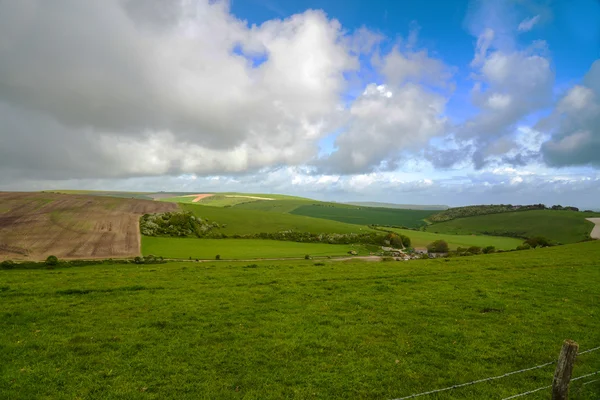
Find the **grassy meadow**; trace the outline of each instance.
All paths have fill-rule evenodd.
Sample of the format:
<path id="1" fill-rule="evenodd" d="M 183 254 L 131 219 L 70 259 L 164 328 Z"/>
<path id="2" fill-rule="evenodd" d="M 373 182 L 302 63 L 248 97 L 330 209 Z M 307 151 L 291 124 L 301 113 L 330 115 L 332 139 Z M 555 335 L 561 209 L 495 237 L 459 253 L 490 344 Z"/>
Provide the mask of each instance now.
<path id="1" fill-rule="evenodd" d="M 196 204 L 181 204 L 184 210 L 193 212 L 195 216 L 228 225 L 224 228 L 217 229 L 220 232 L 229 235 L 241 234 L 268 233 L 292 230 L 301 232 L 324 233 L 351 233 L 372 232 L 368 227 L 311 217 L 272 212 L 243 209 L 232 207 L 228 208 L 204 206 Z"/>
<path id="2" fill-rule="evenodd" d="M 416 210 L 385 208 L 360 207 L 344 205 L 312 204 L 298 207 L 289 213 L 293 214 L 332 220 L 342 222 L 354 224 L 366 225 L 370 224 L 402 226 L 412 228 L 417 228 L 426 225 L 424 219 L 433 214 L 439 212 L 434 210 Z"/>
<path id="3" fill-rule="evenodd" d="M 573 243 L 587 239 L 594 226 L 592 222 L 586 220 L 586 218 L 599 216 L 599 213 L 591 213 L 568 211 L 546 210 L 534 210 L 530 211 L 511 212 L 470 217 L 456 219 L 431 225 L 426 228 L 428 232 L 444 234 L 463 235 L 475 234 L 480 235 L 507 236 L 517 236 L 524 237 L 543 236 L 560 243 Z"/>
<path id="4" fill-rule="evenodd" d="M 544 249 L 451 259 L 404 262 L 339 262 L 328 260 L 317 266 L 313 261 L 172 263 L 157 265 L 108 265 L 48 270 L 0 270 L 0 393 L 6 399 L 350 399 L 391 399 L 505 373 L 555 360 L 565 338 L 577 340 L 582 351 L 600 345 L 599 317 L 600 241 Z M 551 384 L 554 366 L 540 369 L 427 397 L 434 399 L 498 399 Z M 572 383 L 570 399 L 598 399 L 600 380 L 584 386 L 591 378 Z M 579 356 L 574 371 L 574 377 L 599 370 L 600 351 Z M 548 389 L 529 395 L 527 399 L 548 399 Z"/>
<path id="5" fill-rule="evenodd" d="M 507 250 L 514 249 L 523 243 L 524 240 L 508 237 L 477 235 L 464 235 L 438 234 L 425 231 L 417 231 L 393 228 L 385 228 L 383 229 L 395 232 L 410 237 L 412 247 L 418 247 L 422 248 L 436 240 L 445 240 L 448 244 L 450 249 L 454 250 L 458 247 L 462 247 L 479 246 L 479 247 L 494 246 L 498 249 Z"/>
<path id="6" fill-rule="evenodd" d="M 250 202 L 239 204 L 234 207 L 237 209 L 242 209 L 262 211 L 276 212 L 281 213 L 290 213 L 299 207 L 306 205 L 310 205 L 316 203 L 315 201 L 311 200 L 274 200 L 272 201 L 260 201 Z"/>
<path id="7" fill-rule="evenodd" d="M 319 243 L 302 243 L 286 241 L 251 239 L 210 239 L 155 237 L 143 236 L 142 241 L 142 255 L 159 255 L 167 258 L 194 259 L 214 259 L 217 254 L 223 259 L 279 258 L 298 258 L 307 255 L 318 257 L 329 256 L 347 256 L 349 251 L 354 250 L 360 255 L 368 255 L 369 251 L 365 245 L 339 245 Z"/>

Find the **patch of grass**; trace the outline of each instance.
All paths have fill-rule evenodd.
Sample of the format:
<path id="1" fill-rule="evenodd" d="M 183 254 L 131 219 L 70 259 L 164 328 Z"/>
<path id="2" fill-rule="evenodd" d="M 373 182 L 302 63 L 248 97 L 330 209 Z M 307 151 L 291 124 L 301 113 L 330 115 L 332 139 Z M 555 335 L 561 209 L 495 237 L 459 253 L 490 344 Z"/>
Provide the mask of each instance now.
<path id="1" fill-rule="evenodd" d="M 424 231 L 417 231 L 393 228 L 382 228 L 408 236 L 411 240 L 411 245 L 414 247 L 423 248 L 437 240 L 445 240 L 453 251 L 458 247 L 466 247 L 475 246 L 484 247 L 489 245 L 494 246 L 498 249 L 507 250 L 514 249 L 523 243 L 522 239 L 511 238 L 507 237 L 479 235 L 464 235 L 440 234 Z"/>
<path id="2" fill-rule="evenodd" d="M 222 259 L 284 258 L 294 258 L 303 257 L 307 254 L 314 256 L 340 256 L 347 255 L 349 251 L 354 250 L 363 255 L 369 255 L 368 250 L 362 245 L 338 245 L 318 243 L 303 243 L 283 241 L 252 239 L 208 239 L 156 237 L 143 237 L 142 238 L 142 254 L 159 254 L 165 258 L 196 259 L 214 259 L 218 253 Z"/>
<path id="3" fill-rule="evenodd" d="M 239 204 L 234 207 L 237 209 L 242 209 L 264 211 L 283 213 L 289 213 L 301 206 L 314 204 L 316 201 L 312 200 L 292 199 L 288 199 L 284 200 L 260 201 L 250 202 Z"/>
<path id="4" fill-rule="evenodd" d="M 599 316 L 600 241 L 544 249 L 455 259 L 402 262 L 328 262 L 326 266 L 314 266 L 312 261 L 256 262 L 257 267 L 245 268 L 248 262 L 204 264 L 174 263 L 151 267 L 156 271 L 148 274 L 145 266 L 127 265 L 81 267 L 58 274 L 40 270 L 0 271 L 0 280 L 12 288 L 0 294 L 0 367 L 0 394 L 9 399 L 55 398 L 175 399 L 188 398 L 234 399 L 309 399 L 390 399 L 497 375 L 555 360 L 565 337 L 577 340 L 582 351 L 600 345 Z M 489 399 L 505 397 L 550 384 L 554 370 L 552 366 L 462 388 L 441 394 L 439 398 Z M 77 296 L 56 294 L 73 287 L 83 291 L 133 286 L 160 287 L 164 290 L 117 291 Z M 579 356 L 574 371 L 575 377 L 598 370 L 600 351 Z M 571 398 L 595 400 L 600 389 L 598 382 L 583 386 L 583 381 L 572 382 Z M 546 399 L 550 393 L 541 391 L 527 398 Z"/>
<path id="5" fill-rule="evenodd" d="M 366 207 L 362 207 L 324 203 L 324 204 L 303 205 L 292 210 L 290 214 L 308 216 L 355 224 L 367 225 L 371 224 L 384 225 L 391 225 L 415 228 L 426 225 L 423 220 L 429 216 L 438 212 L 435 210 L 418 210 Z"/>
<path id="6" fill-rule="evenodd" d="M 225 208 L 204 206 L 195 204 L 181 204 L 182 208 L 187 211 L 191 211 L 198 217 L 222 224 L 226 224 L 226 228 L 221 228 L 217 231 L 229 235 L 241 234 L 268 233 L 290 230 L 302 232 L 321 233 L 357 233 L 373 232 L 368 227 L 317 218 L 295 215 L 262 211 L 243 209 L 237 207 Z"/>
<path id="7" fill-rule="evenodd" d="M 461 218 L 428 226 L 426 231 L 444 234 L 466 235 L 471 234 L 484 235 L 530 237 L 541 236 L 560 243 L 572 243 L 588 239 L 594 224 L 584 218 L 598 216 L 598 213 L 590 213 L 570 211 L 546 210 L 535 210 L 533 211 L 521 211 Z"/>

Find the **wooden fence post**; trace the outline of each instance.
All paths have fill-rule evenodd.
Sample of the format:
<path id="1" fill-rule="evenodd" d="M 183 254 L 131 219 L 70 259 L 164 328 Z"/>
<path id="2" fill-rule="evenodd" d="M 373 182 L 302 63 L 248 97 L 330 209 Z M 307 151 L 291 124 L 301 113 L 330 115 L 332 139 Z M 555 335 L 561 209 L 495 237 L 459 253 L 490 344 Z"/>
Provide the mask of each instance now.
<path id="1" fill-rule="evenodd" d="M 567 400 L 568 398 L 569 385 L 571 378 L 574 362 L 578 351 L 579 345 L 575 342 L 571 340 L 566 340 L 563 344 L 556 368 L 552 386 L 552 400 Z"/>

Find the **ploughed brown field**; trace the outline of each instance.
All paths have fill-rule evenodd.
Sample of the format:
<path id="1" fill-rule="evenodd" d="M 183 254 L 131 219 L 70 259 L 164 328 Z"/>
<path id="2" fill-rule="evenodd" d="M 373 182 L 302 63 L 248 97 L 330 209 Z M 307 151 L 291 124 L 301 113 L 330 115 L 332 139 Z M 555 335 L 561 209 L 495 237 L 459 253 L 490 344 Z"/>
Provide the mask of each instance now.
<path id="1" fill-rule="evenodd" d="M 136 256 L 140 254 L 139 217 L 144 214 L 177 210 L 178 204 L 146 200 L 37 192 L 31 193 L 0 192 L 0 259 L 27 260 L 42 260 L 51 254 L 64 259 L 111 258 Z"/>

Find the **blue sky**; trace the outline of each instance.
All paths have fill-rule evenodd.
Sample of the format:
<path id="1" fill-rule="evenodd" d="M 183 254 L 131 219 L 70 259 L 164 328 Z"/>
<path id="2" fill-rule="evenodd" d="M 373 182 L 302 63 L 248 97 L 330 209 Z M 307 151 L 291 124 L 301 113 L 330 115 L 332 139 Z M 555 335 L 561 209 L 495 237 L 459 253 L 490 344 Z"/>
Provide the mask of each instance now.
<path id="1" fill-rule="evenodd" d="M 0 190 L 86 188 L 136 190 L 280 192 L 340 201 L 356 200 L 457 205 L 479 203 L 567 203 L 588 208 L 600 208 L 600 4 L 598 0 L 546 1 L 407 1 L 215 0 L 171 1 L 110 0 L 84 4 L 69 0 L 57 6 L 36 0 L 26 4 L 0 3 L 0 118 L 6 123 L 0 129 Z"/>

